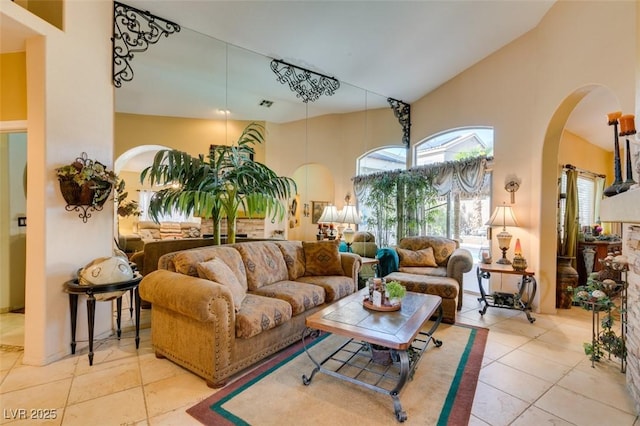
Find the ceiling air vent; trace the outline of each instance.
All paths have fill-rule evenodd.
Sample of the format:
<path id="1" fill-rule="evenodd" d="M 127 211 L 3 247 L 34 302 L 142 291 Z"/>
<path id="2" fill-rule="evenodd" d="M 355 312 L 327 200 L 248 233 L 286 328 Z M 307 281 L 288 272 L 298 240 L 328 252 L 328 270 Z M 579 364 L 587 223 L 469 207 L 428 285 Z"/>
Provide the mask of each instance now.
<path id="1" fill-rule="evenodd" d="M 259 106 L 262 106 L 268 108 L 272 106 L 273 105 L 273 101 L 268 100 L 264 99 L 260 101 Z"/>

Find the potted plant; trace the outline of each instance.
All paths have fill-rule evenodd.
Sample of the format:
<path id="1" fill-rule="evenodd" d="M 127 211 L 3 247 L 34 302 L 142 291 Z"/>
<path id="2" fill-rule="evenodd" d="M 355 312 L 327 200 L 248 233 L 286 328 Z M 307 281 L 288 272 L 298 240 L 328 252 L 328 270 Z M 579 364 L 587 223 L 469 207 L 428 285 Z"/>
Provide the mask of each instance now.
<path id="1" fill-rule="evenodd" d="M 236 144 L 231 146 L 223 145 L 213 146 L 206 158 L 201 154 L 197 157 L 193 157 L 187 153 L 176 150 L 161 150 L 156 154 L 153 164 L 141 172 L 141 182 L 147 179 L 151 185 L 172 185 L 157 192 L 152 198 L 149 205 L 149 215 L 157 221 L 160 214 L 176 210 L 185 213 L 213 219 L 213 234 L 216 244 L 220 244 L 220 222 L 223 217 L 227 217 L 227 243 L 234 243 L 236 234 L 236 222 L 238 210 L 242 207 L 250 216 L 259 213 L 272 214 L 272 219 L 283 218 L 287 210 L 285 201 L 296 194 L 296 186 L 294 180 L 288 177 L 279 176 L 267 166 L 253 160 L 254 144 L 263 142 L 263 125 L 252 123 L 245 128 Z"/>
<path id="2" fill-rule="evenodd" d="M 117 211 L 118 215 L 122 217 L 135 216 L 140 216 L 141 213 L 138 202 L 134 200 L 127 200 L 128 193 L 125 189 L 125 181 L 119 178 L 116 185 L 116 189 Z"/>
<path id="3" fill-rule="evenodd" d="M 406 288 L 399 282 L 394 280 L 386 283 L 385 288 L 385 292 L 389 300 L 392 305 L 396 305 L 400 303 L 401 299 L 406 295 Z"/>
<path id="4" fill-rule="evenodd" d="M 105 165 L 97 161 L 89 159 L 86 153 L 82 153 L 74 162 L 68 165 L 57 168 L 56 173 L 60 184 L 60 188 L 63 196 L 68 205 L 79 206 L 102 207 L 111 192 L 112 187 L 116 182 L 117 178 L 114 172 L 107 169 Z"/>

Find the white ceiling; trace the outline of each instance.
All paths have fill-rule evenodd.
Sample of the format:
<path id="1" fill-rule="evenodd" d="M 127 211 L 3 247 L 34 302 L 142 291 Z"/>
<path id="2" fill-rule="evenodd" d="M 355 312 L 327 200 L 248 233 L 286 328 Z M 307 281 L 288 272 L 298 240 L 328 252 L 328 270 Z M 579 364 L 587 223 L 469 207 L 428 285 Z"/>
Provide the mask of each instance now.
<path id="1" fill-rule="evenodd" d="M 412 103 L 463 71 L 537 26 L 555 0 L 488 1 L 255 1 L 122 0 L 127 4 L 177 23 L 183 27 L 179 37 L 170 36 L 134 58 L 132 62 L 136 78 L 116 91 L 116 107 L 118 111 L 184 116 L 184 110 L 191 108 L 189 116 L 199 116 L 200 103 L 182 97 L 188 93 L 187 83 L 194 87 L 203 87 L 194 76 L 175 75 L 175 66 L 158 80 L 144 77 L 144 69 L 172 49 L 172 41 L 191 37 L 198 32 L 258 54 L 283 60 L 337 78 L 343 83 L 344 91 L 366 89 L 369 107 L 390 97 Z M 604 122 L 605 113 L 618 109 L 617 101 L 606 89 L 588 96 L 578 105 L 567 124 L 567 129 L 611 151 L 611 131 Z M 2 52 L 18 50 L 29 33 L 2 19 Z M 323 101 L 330 110 L 349 109 L 347 95 L 336 95 Z M 265 73 L 270 82 L 248 80 L 239 85 L 244 87 L 273 85 L 272 90 L 289 91 L 286 87 L 274 82 L 274 74 Z M 211 69 L 214 65 L 204 57 L 195 58 L 197 63 Z M 265 119 L 281 121 L 282 117 L 277 116 L 275 107 Z M 316 102 L 315 113 L 322 113 L 324 107 L 322 102 Z M 187 68 L 188 64 L 181 62 L 178 67 Z M 190 50 L 197 47 L 195 42 L 190 44 Z"/>
<path id="2" fill-rule="evenodd" d="M 246 49 L 335 77 L 342 81 L 370 91 L 412 103 L 472 65 L 534 28 L 556 0 L 488 1 L 244 1 L 124 0 L 123 3 L 145 10 L 189 28 Z"/>

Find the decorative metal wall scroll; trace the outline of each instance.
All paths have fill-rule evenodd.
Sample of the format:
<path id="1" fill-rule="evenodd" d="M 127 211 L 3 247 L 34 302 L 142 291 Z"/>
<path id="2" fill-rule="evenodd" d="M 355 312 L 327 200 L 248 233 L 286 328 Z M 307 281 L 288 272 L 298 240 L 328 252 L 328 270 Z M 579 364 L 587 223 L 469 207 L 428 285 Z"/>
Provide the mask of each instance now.
<path id="1" fill-rule="evenodd" d="M 151 44 L 157 43 L 162 36 L 168 37 L 169 35 L 180 31 L 180 25 L 158 17 L 152 14 L 118 2 L 114 2 L 114 22 L 112 42 L 113 52 L 113 63 L 112 68 L 113 80 L 115 87 L 121 87 L 123 81 L 132 81 L 134 74 L 130 62 L 133 58 L 135 53 L 146 51 Z"/>
<path id="2" fill-rule="evenodd" d="M 387 98 L 387 100 L 393 110 L 395 115 L 403 129 L 403 137 L 402 139 L 403 143 L 407 149 L 410 147 L 410 128 L 411 124 L 410 113 L 410 105 L 402 101 L 391 98 Z"/>
<path id="3" fill-rule="evenodd" d="M 321 95 L 332 96 L 340 87 L 340 83 L 337 79 L 303 68 L 276 59 L 271 60 L 271 69 L 277 76 L 277 81 L 283 84 L 287 83 L 292 91 L 295 92 L 297 97 L 301 98 L 303 102 L 316 101 Z"/>

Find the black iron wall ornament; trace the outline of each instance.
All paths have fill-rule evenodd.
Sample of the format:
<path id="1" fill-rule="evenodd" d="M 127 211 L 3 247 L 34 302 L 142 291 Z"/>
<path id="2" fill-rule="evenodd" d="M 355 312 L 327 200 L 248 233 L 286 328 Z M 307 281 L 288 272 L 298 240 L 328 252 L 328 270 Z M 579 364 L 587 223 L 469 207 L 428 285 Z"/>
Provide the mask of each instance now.
<path id="1" fill-rule="evenodd" d="M 410 105 L 402 101 L 391 98 L 387 98 L 387 100 L 393 110 L 395 115 L 403 129 L 403 135 L 402 139 L 403 143 L 407 149 L 410 147 L 410 129 L 411 125 L 410 110 Z"/>
<path id="2" fill-rule="evenodd" d="M 321 95 L 332 96 L 340 87 L 340 83 L 337 79 L 275 59 L 271 60 L 271 69 L 277 76 L 277 81 L 283 84 L 287 83 L 292 91 L 295 92 L 297 97 L 301 98 L 303 102 L 316 101 Z"/>
<path id="3" fill-rule="evenodd" d="M 140 10 L 118 2 L 114 2 L 114 21 L 112 42 L 113 54 L 113 62 L 112 66 L 113 82 L 116 87 L 121 87 L 123 81 L 132 81 L 134 74 L 130 62 L 136 53 L 147 51 L 149 45 L 157 43 L 162 36 L 168 37 L 169 35 L 180 31 L 180 25 L 153 15 L 149 12 Z"/>

